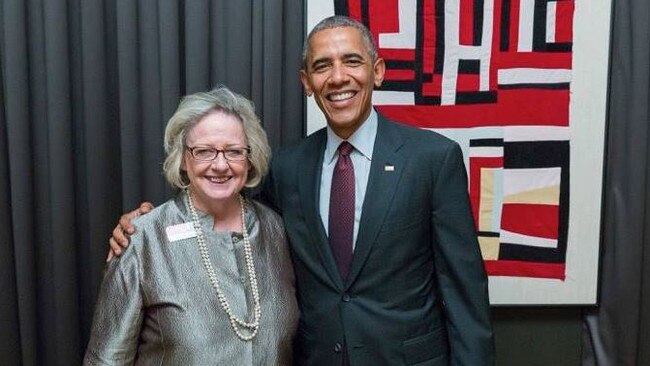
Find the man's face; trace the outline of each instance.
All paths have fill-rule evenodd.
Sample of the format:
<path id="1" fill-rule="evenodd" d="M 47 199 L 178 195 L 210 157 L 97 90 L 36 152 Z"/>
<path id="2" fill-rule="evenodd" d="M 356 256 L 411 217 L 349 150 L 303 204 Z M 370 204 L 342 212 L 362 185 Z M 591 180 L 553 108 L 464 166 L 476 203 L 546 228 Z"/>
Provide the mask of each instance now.
<path id="1" fill-rule="evenodd" d="M 302 84 L 308 96 L 314 96 L 315 100 L 327 119 L 328 124 L 339 137 L 346 139 L 351 136 L 368 117 L 372 106 L 372 93 L 374 86 L 379 87 L 383 81 L 385 66 L 383 59 L 379 58 L 373 63 L 370 55 L 364 44 L 360 30 L 352 27 L 340 27 L 320 31 L 314 34 L 309 43 L 305 69 L 300 71 Z"/>

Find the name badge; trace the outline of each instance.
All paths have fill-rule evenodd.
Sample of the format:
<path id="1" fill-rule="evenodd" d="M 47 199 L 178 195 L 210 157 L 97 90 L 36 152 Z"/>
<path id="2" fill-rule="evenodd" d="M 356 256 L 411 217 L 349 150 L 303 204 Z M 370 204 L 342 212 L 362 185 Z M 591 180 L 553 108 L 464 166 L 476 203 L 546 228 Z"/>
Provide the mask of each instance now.
<path id="1" fill-rule="evenodd" d="M 187 223 L 179 224 L 166 227 L 166 233 L 167 237 L 170 242 L 191 238 L 197 236 L 195 229 L 192 222 Z"/>

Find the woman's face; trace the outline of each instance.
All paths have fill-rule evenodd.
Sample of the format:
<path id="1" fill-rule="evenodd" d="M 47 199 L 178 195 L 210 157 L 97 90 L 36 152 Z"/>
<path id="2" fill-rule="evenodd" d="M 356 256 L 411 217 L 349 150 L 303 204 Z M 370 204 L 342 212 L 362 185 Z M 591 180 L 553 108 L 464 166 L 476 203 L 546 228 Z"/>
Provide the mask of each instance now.
<path id="1" fill-rule="evenodd" d="M 197 208 L 205 212 L 211 212 L 211 208 L 223 207 L 238 202 L 238 194 L 246 184 L 250 162 L 246 159 L 240 161 L 226 160 L 223 152 L 219 152 L 213 161 L 197 161 L 187 149 L 184 154 L 183 167 L 190 181 L 189 188 L 191 190 L 194 203 Z M 215 111 L 203 117 L 196 125 L 191 128 L 187 136 L 186 143 L 187 148 L 208 147 L 220 150 L 238 148 L 245 148 L 247 145 L 241 121 L 235 116 L 219 111 Z"/>

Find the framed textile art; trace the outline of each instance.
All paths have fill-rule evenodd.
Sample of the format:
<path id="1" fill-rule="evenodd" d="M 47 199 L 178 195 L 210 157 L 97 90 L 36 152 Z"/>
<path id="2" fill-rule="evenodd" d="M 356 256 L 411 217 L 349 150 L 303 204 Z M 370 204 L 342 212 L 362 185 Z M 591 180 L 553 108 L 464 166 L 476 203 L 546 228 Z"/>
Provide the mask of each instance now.
<path id="1" fill-rule="evenodd" d="M 602 186 L 611 0 L 307 0 L 307 26 L 309 30 L 321 19 L 334 14 L 350 15 L 369 27 L 387 66 L 384 84 L 373 93 L 373 103 L 380 112 L 398 122 L 436 131 L 457 141 L 463 150 L 469 181 L 469 193 L 485 267 L 489 276 L 490 301 L 494 305 L 514 305 L 595 304 L 597 297 Z M 307 104 L 308 133 L 313 132 L 327 123 L 311 97 Z"/>

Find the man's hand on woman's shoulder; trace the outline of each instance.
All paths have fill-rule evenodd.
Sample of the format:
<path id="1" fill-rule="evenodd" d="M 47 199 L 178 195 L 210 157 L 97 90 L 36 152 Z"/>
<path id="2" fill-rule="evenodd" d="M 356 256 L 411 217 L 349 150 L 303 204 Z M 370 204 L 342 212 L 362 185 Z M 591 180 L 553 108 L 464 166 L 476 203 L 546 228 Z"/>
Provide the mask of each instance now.
<path id="1" fill-rule="evenodd" d="M 109 261 L 115 256 L 121 255 L 123 248 L 127 247 L 129 243 L 129 236 L 135 232 L 135 227 L 131 221 L 135 218 L 151 211 L 155 207 L 149 202 L 144 202 L 136 209 L 122 215 L 117 225 L 112 232 L 112 236 L 109 240 L 109 245 L 110 249 L 106 260 Z"/>

